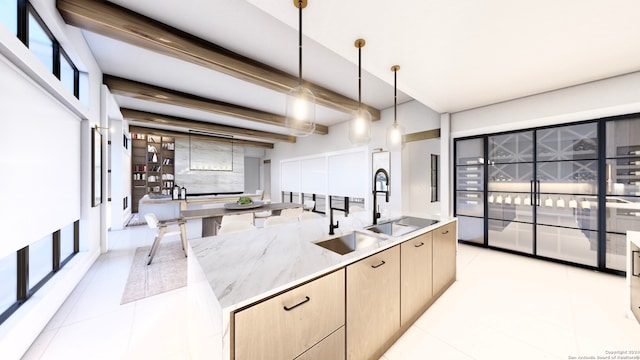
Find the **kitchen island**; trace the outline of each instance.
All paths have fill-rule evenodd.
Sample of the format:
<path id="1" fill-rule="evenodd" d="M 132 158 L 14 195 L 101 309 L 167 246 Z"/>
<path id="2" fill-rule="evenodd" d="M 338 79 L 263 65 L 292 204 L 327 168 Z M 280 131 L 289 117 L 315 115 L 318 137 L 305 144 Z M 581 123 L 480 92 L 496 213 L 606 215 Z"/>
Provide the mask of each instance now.
<path id="1" fill-rule="evenodd" d="M 347 341 L 345 350 L 345 329 L 357 329 L 356 323 L 344 325 L 361 318 L 367 321 L 377 318 L 370 314 L 349 312 L 359 295 L 367 298 L 372 287 L 392 281 L 391 287 L 396 293 L 384 295 L 381 299 L 396 300 L 397 304 L 386 304 L 380 313 L 388 314 L 386 307 L 392 308 L 390 317 L 393 324 L 390 331 L 380 337 L 380 343 L 359 345 L 368 348 L 377 356 L 395 341 L 408 327 L 455 279 L 456 219 L 444 220 L 432 225 L 392 236 L 370 233 L 377 240 L 361 249 L 342 255 L 314 244 L 328 237 L 328 219 L 324 218 L 269 228 L 256 229 L 238 233 L 190 240 L 189 259 L 190 339 L 193 358 L 233 359 L 269 357 L 311 359 L 327 356 L 325 350 L 342 344 L 341 358 L 366 358 L 370 356 L 351 351 L 350 344 L 354 344 L 358 334 L 346 334 Z M 428 295 L 417 305 L 407 304 L 420 312 L 401 317 L 399 288 L 413 280 L 404 277 L 411 271 L 401 271 L 400 252 L 413 249 L 427 250 L 428 257 L 417 263 L 427 264 L 428 276 L 422 276 Z M 335 234 L 346 234 L 371 224 L 367 213 L 357 213 L 340 219 L 340 227 Z M 272 305 L 286 315 L 297 312 L 294 323 L 280 324 L 278 318 L 255 310 Z M 293 337 L 279 339 L 285 345 L 280 346 L 272 338 L 288 328 L 295 330 Z M 373 269 L 381 276 L 379 281 L 367 285 L 365 280 L 376 278 L 362 273 Z M 302 323 L 307 310 L 316 317 L 310 327 Z M 364 274 L 365 282 L 361 292 L 354 286 Z M 261 346 L 271 346 L 276 343 L 276 355 L 271 354 Z M 261 322 L 265 323 L 268 330 L 261 330 Z M 408 246 L 415 238 L 417 243 Z M 413 286 L 405 290 L 412 292 Z"/>

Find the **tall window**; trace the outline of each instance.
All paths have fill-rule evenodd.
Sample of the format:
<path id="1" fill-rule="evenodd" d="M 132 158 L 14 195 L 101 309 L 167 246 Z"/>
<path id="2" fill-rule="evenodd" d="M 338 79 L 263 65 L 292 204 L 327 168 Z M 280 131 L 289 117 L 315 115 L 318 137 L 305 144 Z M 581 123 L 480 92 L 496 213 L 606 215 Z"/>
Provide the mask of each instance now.
<path id="1" fill-rule="evenodd" d="M 4 24 L 14 35 L 17 35 L 17 0 L 0 0 L 0 23 Z"/>
<path id="2" fill-rule="evenodd" d="M 0 314 L 1 314 L 17 301 L 17 257 L 15 252 L 0 259 L 0 279 L 3 279 L 0 282 Z"/>
<path id="3" fill-rule="evenodd" d="M 53 239 L 51 233 L 43 238 L 29 245 L 29 286 L 31 290 L 50 273 L 53 271 Z"/>
<path id="4" fill-rule="evenodd" d="M 31 51 L 46 67 L 49 71 L 53 73 L 54 67 L 53 58 L 54 60 L 54 50 L 53 41 L 44 29 L 32 11 L 30 10 L 28 15 L 29 19 L 28 42 L 28 46 Z"/>

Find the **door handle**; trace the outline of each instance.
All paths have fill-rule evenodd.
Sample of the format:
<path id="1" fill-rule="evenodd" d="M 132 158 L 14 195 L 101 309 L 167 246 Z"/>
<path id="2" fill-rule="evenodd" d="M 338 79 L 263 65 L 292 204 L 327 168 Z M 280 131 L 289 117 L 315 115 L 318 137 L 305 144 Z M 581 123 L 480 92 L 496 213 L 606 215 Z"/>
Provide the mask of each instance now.
<path id="1" fill-rule="evenodd" d="M 424 242 L 419 243 L 421 244 L 416 244 L 413 246 L 417 248 L 420 247 L 424 245 Z"/>
<path id="2" fill-rule="evenodd" d="M 385 264 L 386 264 L 386 262 L 382 260 L 381 261 L 379 264 L 375 265 L 371 265 L 371 267 L 375 269 L 376 268 L 378 268 Z"/>
<path id="3" fill-rule="evenodd" d="M 536 206 L 540 206 L 540 196 L 541 186 L 541 182 L 540 180 L 536 180 Z"/>
<path id="4" fill-rule="evenodd" d="M 305 299 L 298 303 L 290 307 L 285 306 L 283 307 L 285 311 L 290 311 L 310 301 L 310 298 L 307 296 L 305 296 Z"/>
<path id="5" fill-rule="evenodd" d="M 631 268 L 632 276 L 639 277 L 640 277 L 640 272 L 637 274 L 635 274 L 635 260 L 636 254 L 640 254 L 640 251 L 632 251 Z"/>
<path id="6" fill-rule="evenodd" d="M 535 199 L 534 192 L 534 180 L 530 180 L 530 205 L 535 205 L 536 197 Z"/>

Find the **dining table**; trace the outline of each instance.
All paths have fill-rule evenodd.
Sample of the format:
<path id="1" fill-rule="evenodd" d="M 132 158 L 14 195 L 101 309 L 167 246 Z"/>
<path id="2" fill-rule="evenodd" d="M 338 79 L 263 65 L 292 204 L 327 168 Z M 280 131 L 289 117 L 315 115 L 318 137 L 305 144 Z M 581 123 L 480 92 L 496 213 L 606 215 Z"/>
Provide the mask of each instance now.
<path id="1" fill-rule="evenodd" d="M 244 206 L 234 203 L 224 204 L 228 206 L 185 210 L 181 210 L 180 216 L 186 220 L 193 219 L 202 219 L 202 237 L 213 236 L 217 234 L 217 230 L 223 216 L 230 215 L 234 215 L 267 211 L 271 211 L 274 216 L 280 215 L 281 211 L 285 209 L 302 208 L 304 204 L 289 202 L 271 203 L 253 204 L 253 206 Z"/>

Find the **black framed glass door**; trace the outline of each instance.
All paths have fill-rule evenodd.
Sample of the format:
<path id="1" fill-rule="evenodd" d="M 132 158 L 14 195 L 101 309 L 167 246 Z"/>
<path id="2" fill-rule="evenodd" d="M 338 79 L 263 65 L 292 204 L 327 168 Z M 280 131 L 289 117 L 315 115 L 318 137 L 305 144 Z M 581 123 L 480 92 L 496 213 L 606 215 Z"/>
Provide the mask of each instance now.
<path id="1" fill-rule="evenodd" d="M 536 202 L 536 255 L 597 267 L 598 260 L 598 123 L 590 123 L 536 130 L 536 180 L 535 184 Z"/>
<path id="2" fill-rule="evenodd" d="M 525 131 L 514 133 L 490 136 L 487 138 L 488 146 L 488 192 L 487 196 L 488 216 L 488 245 L 529 254 L 533 254 L 534 233 L 533 229 L 534 219 L 533 199 L 534 159 L 534 131 Z"/>

